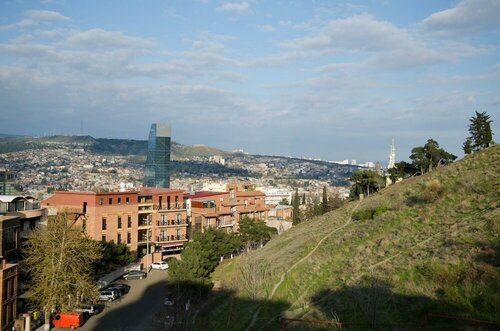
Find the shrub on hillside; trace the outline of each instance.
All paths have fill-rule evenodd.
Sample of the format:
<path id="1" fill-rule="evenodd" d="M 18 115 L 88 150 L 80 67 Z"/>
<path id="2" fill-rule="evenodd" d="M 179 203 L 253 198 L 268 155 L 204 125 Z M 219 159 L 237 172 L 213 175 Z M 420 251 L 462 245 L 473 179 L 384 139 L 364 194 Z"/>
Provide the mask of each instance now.
<path id="1" fill-rule="evenodd" d="M 373 219 L 377 217 L 385 212 L 389 210 L 385 205 L 381 204 L 374 209 L 372 208 L 367 208 L 361 209 L 353 213 L 352 218 L 353 221 L 366 220 Z"/>
<path id="2" fill-rule="evenodd" d="M 440 198 L 442 195 L 444 191 L 443 187 L 440 181 L 436 179 L 433 179 L 425 184 L 425 186 L 422 192 L 422 197 L 425 202 L 433 202 Z"/>

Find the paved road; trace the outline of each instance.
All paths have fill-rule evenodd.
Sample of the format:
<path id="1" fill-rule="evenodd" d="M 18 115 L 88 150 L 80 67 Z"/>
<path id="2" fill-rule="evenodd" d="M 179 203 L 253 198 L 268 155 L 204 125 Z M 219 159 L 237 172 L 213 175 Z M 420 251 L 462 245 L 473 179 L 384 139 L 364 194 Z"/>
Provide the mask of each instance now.
<path id="1" fill-rule="evenodd" d="M 167 275 L 166 271 L 156 270 L 152 270 L 147 278 L 142 280 L 136 280 L 122 281 L 131 286 L 130 292 L 114 302 L 104 304 L 107 305 L 100 314 L 92 317 L 78 330 L 87 331 L 91 331 L 95 330 L 102 331 L 134 331 L 155 330 L 154 324 L 156 319 L 158 319 L 157 313 L 163 309 L 163 302 L 166 292 L 166 284 Z"/>

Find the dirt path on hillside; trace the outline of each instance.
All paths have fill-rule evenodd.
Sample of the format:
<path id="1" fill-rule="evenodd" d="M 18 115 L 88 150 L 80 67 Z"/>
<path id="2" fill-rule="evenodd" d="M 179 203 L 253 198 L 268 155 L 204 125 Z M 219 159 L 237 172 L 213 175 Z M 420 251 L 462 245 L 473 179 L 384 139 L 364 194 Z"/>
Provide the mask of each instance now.
<path id="1" fill-rule="evenodd" d="M 258 318 L 261 308 L 268 302 L 272 299 L 278 289 L 284 281 L 287 274 L 291 272 L 294 269 L 300 264 L 309 258 L 321 245 L 328 237 L 344 228 L 350 224 L 352 220 L 352 216 L 353 212 L 358 208 L 359 201 L 352 209 L 349 213 L 346 221 L 343 225 L 339 227 L 334 229 L 323 237 L 309 253 L 294 264 L 287 270 L 282 274 L 279 281 L 274 285 L 273 289 L 268 297 L 258 308 L 253 315 L 250 323 L 245 330 L 246 331 L 250 330 L 255 324 Z"/>

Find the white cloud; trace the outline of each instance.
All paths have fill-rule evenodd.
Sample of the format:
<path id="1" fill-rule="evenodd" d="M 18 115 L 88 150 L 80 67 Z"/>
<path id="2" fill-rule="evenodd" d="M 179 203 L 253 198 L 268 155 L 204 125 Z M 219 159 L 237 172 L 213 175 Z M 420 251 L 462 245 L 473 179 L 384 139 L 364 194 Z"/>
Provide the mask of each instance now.
<path id="1" fill-rule="evenodd" d="M 500 1 L 496 0 L 463 0 L 453 8 L 434 13 L 422 21 L 423 25 L 429 29 L 437 32 L 448 33 L 469 33 L 489 29 L 500 30 Z"/>
<path id="2" fill-rule="evenodd" d="M 276 30 L 276 28 L 274 26 L 270 25 L 262 25 L 258 26 L 259 30 L 263 31 L 264 32 L 275 32 Z"/>
<path id="3" fill-rule="evenodd" d="M 60 12 L 45 10 L 30 10 L 25 12 L 25 16 L 26 16 L 34 20 L 39 22 L 44 21 L 62 21 L 69 20 L 70 18 L 59 13 Z"/>
<path id="4" fill-rule="evenodd" d="M 59 13 L 54 11 L 42 10 L 29 10 L 23 13 L 25 17 L 26 17 L 15 23 L 0 26 L 0 31 L 9 31 L 11 30 L 27 28 L 39 25 L 43 23 L 49 24 L 53 22 L 60 21 L 66 21 L 70 18 Z"/>
<path id="5" fill-rule="evenodd" d="M 249 3 L 247 2 L 227 2 L 217 7 L 217 10 L 221 12 L 231 12 L 241 14 L 247 13 L 249 11 L 250 7 Z"/>
<path id="6" fill-rule="evenodd" d="M 78 31 L 71 33 L 67 40 L 71 44 L 77 46 L 93 48 L 144 48 L 148 49 L 154 47 L 155 43 L 148 39 L 138 37 L 128 36 L 120 32 L 108 31 L 101 29 L 92 29 L 85 31 Z"/>

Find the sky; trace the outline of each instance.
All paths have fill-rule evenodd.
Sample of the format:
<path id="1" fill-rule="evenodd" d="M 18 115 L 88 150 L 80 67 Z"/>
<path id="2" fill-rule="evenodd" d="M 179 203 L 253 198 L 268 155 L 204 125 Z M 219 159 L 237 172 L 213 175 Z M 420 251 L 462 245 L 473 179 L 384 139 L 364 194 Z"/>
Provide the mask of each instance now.
<path id="1" fill-rule="evenodd" d="M 238 1 L 210 0 L 131 0 L 107 1 L 52 0 L 31 1 L 1 0 L 0 8 L 0 133 L 25 135 L 76 134 L 84 133 L 100 138 L 147 139 L 151 122 L 171 123 L 173 140 L 183 144 L 205 144 L 225 150 L 242 149 L 253 154 L 279 155 L 337 160 L 350 159 L 387 162 L 391 140 L 395 139 L 396 161 L 408 159 L 411 149 L 433 138 L 446 150 L 460 156 L 462 143 L 468 135 L 468 124 L 475 111 L 486 111 L 491 117 L 495 140 L 500 132 L 500 0 L 429 0 L 409 1 L 397 0 L 333 1 L 306 0 Z"/>

